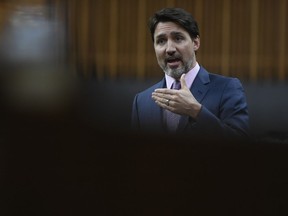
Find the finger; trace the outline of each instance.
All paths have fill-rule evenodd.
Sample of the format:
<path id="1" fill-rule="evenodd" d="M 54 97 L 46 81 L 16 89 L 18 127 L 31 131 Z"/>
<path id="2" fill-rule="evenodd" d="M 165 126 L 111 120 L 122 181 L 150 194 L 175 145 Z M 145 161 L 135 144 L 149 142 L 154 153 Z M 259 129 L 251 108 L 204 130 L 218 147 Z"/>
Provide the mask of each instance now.
<path id="1" fill-rule="evenodd" d="M 172 94 L 173 92 L 173 90 L 172 89 L 160 88 L 159 89 L 155 89 L 154 92 L 157 93 L 168 94 Z"/>
<path id="2" fill-rule="evenodd" d="M 160 101 L 156 100 L 155 103 L 159 106 L 163 108 L 171 111 L 171 108 L 169 103 L 170 103 L 170 101 L 168 102 L 162 103 L 164 102 Z"/>
<path id="3" fill-rule="evenodd" d="M 187 88 L 187 87 L 185 79 L 185 74 L 183 73 L 180 78 L 181 86 L 181 90 L 183 88 Z"/>
<path id="4" fill-rule="evenodd" d="M 152 95 L 152 97 L 161 98 L 167 98 L 168 94 L 166 94 L 158 92 L 153 92 Z"/>
<path id="5" fill-rule="evenodd" d="M 169 101 L 169 99 L 161 98 L 156 98 L 158 99 L 154 98 L 155 102 L 159 105 L 161 105 L 161 107 L 165 106 L 163 107 L 169 106 L 170 99 Z"/>
<path id="6" fill-rule="evenodd" d="M 156 94 L 152 94 L 152 99 L 155 99 L 153 100 L 158 101 L 162 103 L 167 104 L 170 99 L 169 97 L 165 96 L 162 95 L 164 94 L 158 94 L 154 93 Z"/>

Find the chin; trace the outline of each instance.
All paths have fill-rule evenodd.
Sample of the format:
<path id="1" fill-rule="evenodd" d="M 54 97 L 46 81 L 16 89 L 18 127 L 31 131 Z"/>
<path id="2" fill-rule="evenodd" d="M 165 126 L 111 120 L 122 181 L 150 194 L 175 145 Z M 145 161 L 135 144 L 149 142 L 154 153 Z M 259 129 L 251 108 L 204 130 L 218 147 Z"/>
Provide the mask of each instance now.
<path id="1" fill-rule="evenodd" d="M 182 68 L 180 69 L 172 69 L 174 70 L 170 69 L 167 71 L 165 73 L 170 76 L 173 77 L 173 78 L 178 80 L 179 78 L 180 80 L 181 75 L 185 73 Z"/>

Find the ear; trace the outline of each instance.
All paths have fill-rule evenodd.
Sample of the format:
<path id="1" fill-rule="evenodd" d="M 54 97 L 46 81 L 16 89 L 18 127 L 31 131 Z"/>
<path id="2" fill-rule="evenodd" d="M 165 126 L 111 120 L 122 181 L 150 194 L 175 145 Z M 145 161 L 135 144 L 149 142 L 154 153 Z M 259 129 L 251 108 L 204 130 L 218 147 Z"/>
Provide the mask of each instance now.
<path id="1" fill-rule="evenodd" d="M 193 39 L 194 46 L 193 44 L 194 51 L 197 51 L 199 49 L 200 45 L 200 39 L 199 34 L 197 37 Z"/>

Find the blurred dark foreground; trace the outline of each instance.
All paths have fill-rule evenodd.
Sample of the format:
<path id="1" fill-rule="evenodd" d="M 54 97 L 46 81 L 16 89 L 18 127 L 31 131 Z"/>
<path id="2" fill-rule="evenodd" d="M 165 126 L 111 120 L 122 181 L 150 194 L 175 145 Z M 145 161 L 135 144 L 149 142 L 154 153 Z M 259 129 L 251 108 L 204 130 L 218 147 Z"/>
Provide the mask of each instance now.
<path id="1" fill-rule="evenodd" d="M 1 176 L 1 215 L 146 215 L 260 215 L 287 215 L 288 211 L 287 199 L 288 189 L 287 167 L 288 163 L 288 152 L 287 137 L 277 134 L 272 134 L 247 140 L 227 140 L 208 137 L 194 137 L 174 135 L 134 133 L 129 127 L 130 108 L 126 110 L 122 109 L 127 101 L 122 97 L 111 97 L 108 90 L 99 85 L 99 89 L 95 88 L 96 95 L 85 84 L 85 90 L 78 91 L 62 106 L 41 106 L 29 107 L 29 103 L 25 106 L 15 106 L 2 97 L 0 164 Z"/>
<path id="2" fill-rule="evenodd" d="M 288 190 L 287 181 L 287 145 L 267 143 L 233 142 L 218 142 L 209 139 L 199 140 L 186 137 L 179 137 L 155 135 L 150 136 L 135 134 L 100 132 L 79 129 L 77 135 L 75 131 L 64 130 L 60 133 L 41 127 L 32 131 L 27 128 L 16 133 L 2 142 L 1 149 L 1 215 L 176 215 L 185 215 L 189 214 L 204 215 L 216 214 L 227 215 L 287 215 L 287 194 Z"/>

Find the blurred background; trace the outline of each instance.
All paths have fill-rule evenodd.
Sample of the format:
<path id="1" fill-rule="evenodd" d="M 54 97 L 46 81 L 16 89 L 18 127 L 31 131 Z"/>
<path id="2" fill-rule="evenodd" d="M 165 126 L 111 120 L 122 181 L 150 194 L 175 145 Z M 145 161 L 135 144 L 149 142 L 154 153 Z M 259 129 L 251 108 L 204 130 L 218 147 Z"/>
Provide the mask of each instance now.
<path id="1" fill-rule="evenodd" d="M 0 202 L 3 215 L 82 215 L 91 210 L 97 215 L 183 215 L 176 211 L 193 210 L 195 215 L 204 215 L 210 211 L 214 214 L 218 211 L 223 215 L 280 215 L 287 211 L 287 174 L 288 90 L 288 17 L 286 0 L 87 0 L 0 0 L 0 189 L 1 193 Z M 247 97 L 252 134 L 258 142 L 253 145 L 203 145 L 188 138 L 179 145 L 167 145 L 172 141 L 180 142 L 169 137 L 140 137 L 130 132 L 130 119 L 134 95 L 160 80 L 163 74 L 157 63 L 147 23 L 149 17 L 162 7 L 181 7 L 192 13 L 200 26 L 201 47 L 197 54 L 198 62 L 211 72 L 239 78 L 243 84 Z"/>
<path id="2" fill-rule="evenodd" d="M 157 64 L 149 31 L 147 25 L 148 18 L 157 10 L 163 7 L 182 7 L 193 14 L 200 26 L 201 47 L 198 53 L 198 62 L 211 72 L 240 78 L 245 88 L 250 112 L 252 134 L 257 135 L 276 133 L 286 133 L 288 124 L 288 100 L 286 99 L 288 70 L 287 61 L 288 49 L 287 36 L 288 18 L 286 9 L 288 4 L 286 0 L 218 0 L 161 0 L 157 1 L 143 0 L 80 0 L 0 0 L 0 44 L 1 96 L 3 113 L 8 112 L 3 117 L 7 120 L 4 129 L 9 125 L 22 127 L 26 124 L 32 126 L 43 123 L 62 124 L 64 128 L 74 125 L 76 130 L 81 125 L 116 131 L 129 128 L 132 103 L 134 95 L 160 79 L 164 75 Z"/>
<path id="3" fill-rule="evenodd" d="M 160 79 L 164 75 L 157 64 L 147 24 L 148 18 L 157 10 L 163 7 L 182 7 L 191 12 L 199 23 L 201 40 L 201 47 L 198 53 L 198 62 L 212 72 L 239 78 L 245 86 L 250 114 L 252 132 L 256 135 L 287 132 L 288 120 L 286 113 L 288 102 L 286 98 L 288 70 L 287 65 L 288 45 L 286 41 L 288 24 L 286 8 L 288 3 L 284 0 L 243 0 L 239 1 L 233 0 L 161 0 L 157 1 L 143 0 L 96 0 L 0 0 L 0 42 L 1 92 L 2 108 L 11 115 L 5 115 L 8 125 L 15 120 L 18 126 L 22 121 L 17 122 L 21 118 L 27 118 L 31 125 L 52 120 L 51 124 L 61 123 L 65 126 L 71 126 L 70 122 L 66 125 L 67 121 L 74 121 L 76 128 L 82 124 L 106 130 L 129 128 L 132 102 L 134 95 Z"/>

